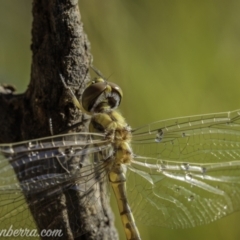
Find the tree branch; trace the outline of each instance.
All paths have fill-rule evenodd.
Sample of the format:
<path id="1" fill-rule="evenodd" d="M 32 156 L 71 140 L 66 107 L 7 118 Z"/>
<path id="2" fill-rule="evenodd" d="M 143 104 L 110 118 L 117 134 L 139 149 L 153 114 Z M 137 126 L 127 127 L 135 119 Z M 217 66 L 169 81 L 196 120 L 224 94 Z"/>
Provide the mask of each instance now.
<path id="1" fill-rule="evenodd" d="M 14 89 L 7 85 L 3 86 L 0 90 L 0 109 L 1 115 L 0 122 L 2 127 L 0 131 L 0 142 L 5 143 L 32 139 L 51 135 L 51 131 L 56 134 L 68 129 L 77 122 L 82 122 L 75 131 L 86 131 L 87 127 L 88 117 L 81 113 L 74 105 L 68 91 L 64 86 L 60 78 L 60 74 L 62 74 L 68 86 L 70 86 L 78 99 L 85 87 L 86 82 L 89 81 L 89 67 L 91 63 L 90 46 L 86 35 L 83 30 L 83 26 L 80 19 L 80 14 L 76 0 L 33 0 L 32 51 L 31 81 L 25 94 L 13 95 Z M 47 190 L 37 194 L 32 194 L 26 193 L 25 197 L 37 225 L 38 230 L 47 229 L 62 229 L 64 235 L 61 239 L 116 239 L 116 233 L 113 227 L 113 223 L 108 201 L 105 197 L 104 186 L 101 182 L 99 185 L 100 193 L 94 193 L 101 196 L 97 199 L 102 204 L 102 209 L 95 209 L 94 213 L 90 208 L 94 207 L 86 205 L 86 202 L 91 199 L 90 195 L 83 197 L 78 191 L 71 189 L 62 189 L 62 193 L 48 197 L 49 194 Z M 28 168 L 30 163 L 14 169 L 20 182 L 33 177 L 36 173 L 22 175 L 21 173 Z M 56 166 L 46 166 L 43 161 L 37 168 L 45 169 L 46 173 L 41 172 L 41 174 L 49 174 L 53 171 L 56 171 Z M 71 163 L 79 164 L 80 158 L 76 159 L 70 159 Z M 58 172 L 64 171 L 59 165 Z M 54 186 L 57 188 L 61 186 Z"/>

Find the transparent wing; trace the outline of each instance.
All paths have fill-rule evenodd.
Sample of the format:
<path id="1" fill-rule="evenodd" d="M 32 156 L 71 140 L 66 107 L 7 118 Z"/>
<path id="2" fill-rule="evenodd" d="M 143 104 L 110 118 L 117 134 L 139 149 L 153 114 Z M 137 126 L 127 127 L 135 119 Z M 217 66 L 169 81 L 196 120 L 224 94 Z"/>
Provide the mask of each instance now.
<path id="1" fill-rule="evenodd" d="M 11 225 L 18 229 L 23 228 L 36 229 L 33 219 L 30 213 L 29 209 L 43 208 L 44 213 L 53 206 L 50 199 L 56 198 L 69 189 L 79 193 L 81 196 L 85 196 L 83 204 L 86 204 L 86 208 L 91 204 L 91 208 L 102 209 L 96 205 L 100 203 L 95 190 L 98 187 L 97 182 L 104 178 L 106 174 L 105 168 L 111 163 L 107 160 L 112 153 L 112 147 L 103 134 L 77 133 L 72 133 L 13 144 L 8 144 L 0 145 L 0 213 L 0 221 L 1 229 L 8 229 Z M 69 216 L 78 214 L 74 207 L 68 211 Z M 75 232 L 76 236 L 82 234 L 81 229 L 81 225 Z M 57 216 L 52 216 L 50 222 L 57 218 Z M 69 226 L 74 225 L 70 221 Z M 86 162 L 86 158 L 91 161 Z"/>
<path id="2" fill-rule="evenodd" d="M 166 226 L 172 228 L 185 228 L 208 223 L 240 209 L 240 110 L 232 112 L 221 113 L 187 117 L 156 122 L 133 131 L 133 140 L 132 144 L 136 156 L 128 171 L 128 193 L 129 201 L 136 219 L 146 224 Z"/>

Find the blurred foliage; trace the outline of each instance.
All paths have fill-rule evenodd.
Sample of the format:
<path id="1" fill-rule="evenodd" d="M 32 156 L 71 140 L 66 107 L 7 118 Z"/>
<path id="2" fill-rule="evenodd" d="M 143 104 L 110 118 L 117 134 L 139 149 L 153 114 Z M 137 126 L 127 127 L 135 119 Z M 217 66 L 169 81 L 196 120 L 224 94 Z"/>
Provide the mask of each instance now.
<path id="1" fill-rule="evenodd" d="M 117 83 L 123 88 L 124 96 L 122 103 L 121 110 L 131 126 L 137 126 L 149 122 L 166 118 L 189 115 L 232 110 L 239 108 L 238 97 L 239 92 L 240 60 L 240 1 L 234 0 L 225 1 L 221 0 L 184 1 L 132 0 L 113 1 L 109 0 L 81 0 L 79 4 L 83 22 L 90 41 L 94 58 L 94 64 L 109 80 Z M 15 84 L 20 92 L 24 91 L 30 78 L 31 55 L 30 51 L 31 29 L 31 0 L 14 1 L 0 0 L 0 82 Z M 143 239 L 200 240 L 204 239 L 219 240 L 240 240 L 240 231 L 238 227 L 240 219 L 240 212 L 208 225 L 186 230 L 172 230 L 160 228 L 154 228 L 138 225 Z M 118 229 L 122 229 L 117 213 Z M 125 239 L 123 234 L 120 239 Z"/>

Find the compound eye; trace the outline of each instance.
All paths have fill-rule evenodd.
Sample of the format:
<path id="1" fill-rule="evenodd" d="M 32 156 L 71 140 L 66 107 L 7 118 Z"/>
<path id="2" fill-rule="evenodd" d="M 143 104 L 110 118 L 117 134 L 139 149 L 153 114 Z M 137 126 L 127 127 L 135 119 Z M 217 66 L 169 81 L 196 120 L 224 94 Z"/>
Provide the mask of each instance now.
<path id="1" fill-rule="evenodd" d="M 103 78 L 99 78 L 94 81 L 92 81 L 91 85 L 88 86 L 83 93 L 82 98 L 82 105 L 85 111 L 90 112 L 88 113 L 101 112 L 108 111 L 111 109 L 117 108 L 120 104 L 123 93 L 120 87 L 114 83 L 106 82 Z"/>

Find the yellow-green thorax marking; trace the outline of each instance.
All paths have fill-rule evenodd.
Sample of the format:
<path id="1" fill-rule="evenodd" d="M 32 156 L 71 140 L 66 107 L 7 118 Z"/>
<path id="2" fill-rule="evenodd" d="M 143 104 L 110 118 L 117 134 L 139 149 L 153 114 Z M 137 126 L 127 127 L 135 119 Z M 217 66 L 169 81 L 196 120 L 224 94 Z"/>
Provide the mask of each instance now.
<path id="1" fill-rule="evenodd" d="M 109 179 L 116 197 L 123 225 L 125 230 L 127 240 L 139 240 L 140 236 L 128 203 L 126 193 L 126 179 L 123 164 L 130 164 L 133 156 L 131 146 L 130 148 L 131 134 L 131 129 L 126 122 L 122 115 L 114 109 L 118 107 L 121 101 L 122 93 L 120 87 L 113 83 L 108 82 L 101 78 L 98 78 L 89 85 L 85 90 L 82 97 L 82 106 L 86 112 L 92 116 L 89 128 L 89 132 L 104 132 L 106 136 L 112 143 L 114 153 L 113 157 L 114 161 L 113 166 L 108 174 Z"/>

